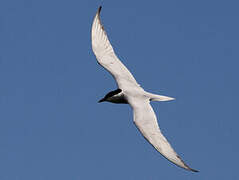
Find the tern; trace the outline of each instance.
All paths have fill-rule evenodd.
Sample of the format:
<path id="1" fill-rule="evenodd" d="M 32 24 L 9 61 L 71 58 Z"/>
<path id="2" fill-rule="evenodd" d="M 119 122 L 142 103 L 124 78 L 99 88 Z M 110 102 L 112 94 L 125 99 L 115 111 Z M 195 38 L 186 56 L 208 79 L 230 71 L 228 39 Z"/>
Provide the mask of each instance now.
<path id="1" fill-rule="evenodd" d="M 98 101 L 100 102 L 107 101 L 113 103 L 119 103 L 128 104 L 132 107 L 133 111 L 133 119 L 134 123 L 139 130 L 148 142 L 159 152 L 167 159 L 178 166 L 187 170 L 195 172 L 199 172 L 198 171 L 189 167 L 179 156 L 174 150 L 167 140 L 163 135 L 158 125 L 157 119 L 154 111 L 150 104 L 150 101 L 169 101 L 175 99 L 170 97 L 159 95 L 153 94 L 145 91 L 137 82 L 133 76 L 123 63 L 118 59 L 108 38 L 100 19 L 101 6 L 100 6 L 95 16 L 93 21 L 91 33 L 92 43 L 92 48 L 95 55 L 98 63 L 110 73 L 116 81 L 118 89 L 110 92 L 102 99 Z"/>

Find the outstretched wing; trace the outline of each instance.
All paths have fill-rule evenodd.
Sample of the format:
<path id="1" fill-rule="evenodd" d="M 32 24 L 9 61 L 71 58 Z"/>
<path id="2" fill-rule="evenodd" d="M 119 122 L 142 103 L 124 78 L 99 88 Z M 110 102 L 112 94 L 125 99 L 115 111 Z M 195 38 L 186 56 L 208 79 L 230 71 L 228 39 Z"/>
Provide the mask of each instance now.
<path id="1" fill-rule="evenodd" d="M 127 89 L 128 87 L 137 86 L 139 87 L 139 85 L 136 81 L 132 74 L 129 71 L 117 57 L 114 52 L 103 26 L 100 20 L 100 15 L 101 7 L 99 7 L 93 22 L 91 34 L 92 42 L 92 48 L 98 62 L 103 67 L 110 72 L 116 81 L 120 89 Z"/>
<path id="2" fill-rule="evenodd" d="M 163 135 L 160 130 L 158 125 L 156 116 L 153 109 L 150 104 L 148 100 L 141 100 L 134 99 L 134 100 L 129 102 L 134 112 L 134 122 L 135 124 L 142 134 L 155 149 L 159 152 L 166 158 L 178 166 L 183 168 L 194 172 L 198 172 L 198 171 L 191 168 L 183 162 L 183 161 L 177 154 Z"/>

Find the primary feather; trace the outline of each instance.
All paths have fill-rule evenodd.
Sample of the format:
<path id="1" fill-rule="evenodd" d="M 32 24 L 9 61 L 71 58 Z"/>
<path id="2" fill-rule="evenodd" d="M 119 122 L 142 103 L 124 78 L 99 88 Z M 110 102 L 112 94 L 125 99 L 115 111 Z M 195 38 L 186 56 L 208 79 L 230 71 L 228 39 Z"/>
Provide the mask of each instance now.
<path id="1" fill-rule="evenodd" d="M 182 168 L 196 172 L 198 171 L 191 168 L 187 165 L 184 162 L 177 154 L 163 135 L 158 125 L 157 119 L 153 109 L 150 104 L 148 100 L 141 99 L 137 98 L 132 98 L 129 102 L 129 103 L 133 109 L 134 117 L 134 122 L 137 127 L 144 137 L 150 142 L 152 146 L 166 158 L 170 161 Z"/>
<path id="2" fill-rule="evenodd" d="M 133 76 L 120 60 L 119 60 L 115 54 L 112 46 L 109 41 L 106 33 L 100 20 L 100 16 L 101 6 L 98 10 L 93 22 L 91 34 L 92 40 L 92 48 L 95 55 L 99 64 L 104 67 L 107 71 L 109 71 L 116 81 L 118 85 L 119 88 L 122 89 L 127 88 L 127 86 L 138 86 L 139 88 L 139 84 L 138 84 Z"/>

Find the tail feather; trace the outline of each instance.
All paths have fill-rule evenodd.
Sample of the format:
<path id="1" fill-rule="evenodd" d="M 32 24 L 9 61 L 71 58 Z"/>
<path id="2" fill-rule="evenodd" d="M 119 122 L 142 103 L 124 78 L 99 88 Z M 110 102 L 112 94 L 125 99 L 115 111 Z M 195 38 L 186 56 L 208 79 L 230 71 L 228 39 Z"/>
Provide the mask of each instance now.
<path id="1" fill-rule="evenodd" d="M 160 95 L 149 93 L 147 93 L 147 95 L 150 99 L 150 101 L 170 101 L 176 99 L 171 97 Z"/>

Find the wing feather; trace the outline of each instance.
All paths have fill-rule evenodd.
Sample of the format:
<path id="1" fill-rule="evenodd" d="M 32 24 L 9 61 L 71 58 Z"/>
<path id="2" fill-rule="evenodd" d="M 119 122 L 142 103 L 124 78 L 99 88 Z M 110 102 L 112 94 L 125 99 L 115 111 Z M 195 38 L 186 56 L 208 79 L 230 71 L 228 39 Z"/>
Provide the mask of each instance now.
<path id="1" fill-rule="evenodd" d="M 112 45 L 111 45 L 103 26 L 100 19 L 100 14 L 101 8 L 100 6 L 93 21 L 91 34 L 92 42 L 92 48 L 97 60 L 100 65 L 104 67 L 107 71 L 109 71 L 116 81 L 120 89 L 126 89 L 131 86 L 139 86 L 132 74 L 130 72 L 124 65 L 117 57 L 114 52 Z"/>
<path id="2" fill-rule="evenodd" d="M 178 155 L 171 146 L 167 140 L 163 135 L 158 125 L 157 119 L 153 109 L 148 101 L 144 100 L 143 102 L 142 100 L 138 101 L 134 99 L 133 103 L 132 100 L 130 104 L 132 106 L 134 113 L 134 122 L 137 127 L 142 134 L 149 143 L 159 152 L 166 158 L 178 166 L 183 168 L 194 172 L 198 172 L 198 171 L 191 168 L 187 165 L 184 162 Z"/>

